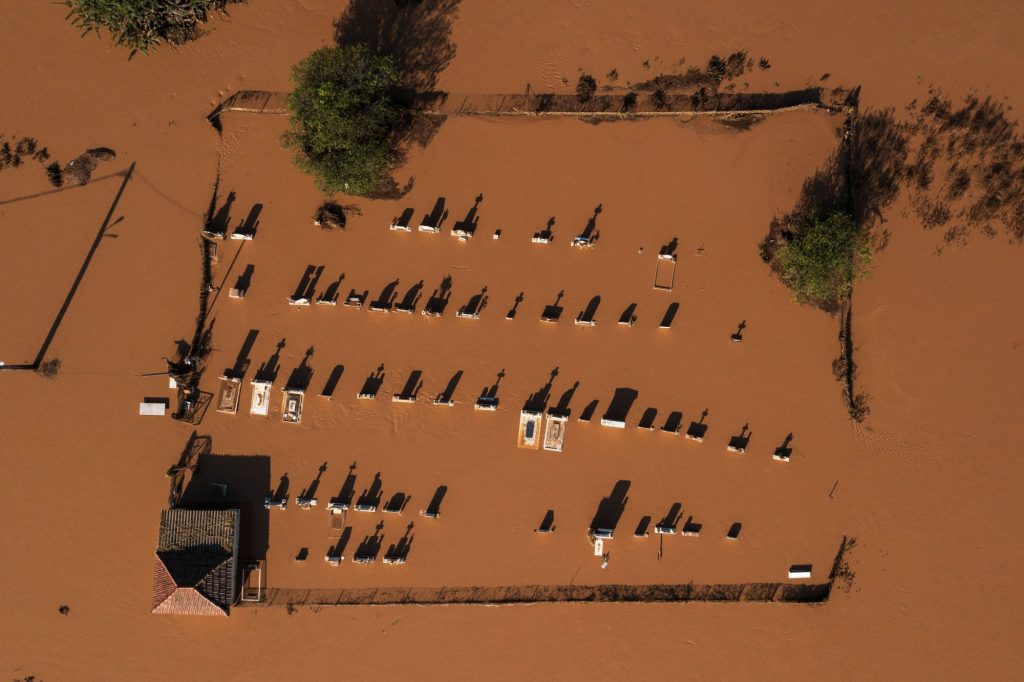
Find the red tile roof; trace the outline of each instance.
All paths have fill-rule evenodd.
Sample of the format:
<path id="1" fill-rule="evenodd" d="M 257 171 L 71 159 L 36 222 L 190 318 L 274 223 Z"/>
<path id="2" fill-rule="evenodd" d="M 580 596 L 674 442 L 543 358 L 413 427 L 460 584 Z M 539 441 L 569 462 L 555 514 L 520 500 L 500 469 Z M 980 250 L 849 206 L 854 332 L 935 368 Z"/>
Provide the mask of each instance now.
<path id="1" fill-rule="evenodd" d="M 173 509 L 161 513 L 160 538 L 155 558 L 152 613 L 188 615 L 227 615 L 235 596 L 239 514 L 238 510 L 197 510 Z"/>

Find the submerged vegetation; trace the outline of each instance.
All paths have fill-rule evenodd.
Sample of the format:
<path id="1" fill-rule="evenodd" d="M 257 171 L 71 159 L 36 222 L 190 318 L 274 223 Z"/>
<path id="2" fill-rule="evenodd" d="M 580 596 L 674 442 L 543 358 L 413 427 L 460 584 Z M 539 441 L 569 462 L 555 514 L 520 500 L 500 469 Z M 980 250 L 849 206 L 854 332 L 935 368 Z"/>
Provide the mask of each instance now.
<path id="1" fill-rule="evenodd" d="M 597 89 L 597 84 L 595 79 L 587 73 L 582 73 L 579 78 L 576 87 L 576 95 L 578 100 L 582 103 L 586 102 L 592 99 Z"/>
<path id="2" fill-rule="evenodd" d="M 314 215 L 314 223 L 322 229 L 326 231 L 337 230 L 344 230 L 346 223 L 345 211 L 343 206 L 330 202 L 323 202 Z"/>
<path id="3" fill-rule="evenodd" d="M 44 378 L 51 379 L 56 378 L 60 371 L 61 367 L 61 360 L 58 358 L 52 358 L 41 363 L 37 369 L 37 373 Z"/>
<path id="4" fill-rule="evenodd" d="M 0 171 L 9 168 L 17 168 L 22 166 L 26 157 L 45 165 L 50 157 L 47 147 L 39 147 L 37 140 L 31 137 L 23 137 L 16 139 L 9 139 L 4 135 L 0 135 Z"/>
<path id="5" fill-rule="evenodd" d="M 398 156 L 396 134 L 404 114 L 394 95 L 400 81 L 393 58 L 373 54 L 362 45 L 319 48 L 293 68 L 294 89 L 287 99 L 291 128 L 283 138 L 284 145 L 293 150 L 297 165 L 315 178 L 318 188 L 327 195 L 343 192 L 364 196 L 374 194 L 385 182 L 390 168 Z"/>
<path id="6" fill-rule="evenodd" d="M 91 32 L 99 33 L 100 28 L 108 29 L 116 45 L 130 48 L 133 54 L 137 51 L 146 52 L 151 48 L 161 43 L 181 44 L 200 35 L 199 24 L 205 22 L 210 12 L 224 10 L 227 4 L 242 0 L 63 0 L 69 11 L 67 17 L 84 34 Z"/>

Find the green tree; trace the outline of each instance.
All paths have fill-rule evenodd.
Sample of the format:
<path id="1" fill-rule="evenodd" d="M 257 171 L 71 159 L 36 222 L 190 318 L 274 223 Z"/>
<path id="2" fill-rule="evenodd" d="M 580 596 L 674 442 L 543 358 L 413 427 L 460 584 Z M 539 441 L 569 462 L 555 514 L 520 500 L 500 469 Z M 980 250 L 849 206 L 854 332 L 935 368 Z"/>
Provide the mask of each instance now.
<path id="1" fill-rule="evenodd" d="M 85 34 L 91 32 L 99 33 L 101 27 L 109 30 L 116 45 L 131 48 L 133 55 L 136 50 L 144 52 L 164 41 L 180 44 L 197 36 L 199 24 L 205 21 L 211 10 L 223 10 L 227 4 L 238 0 L 64 0 L 64 4 L 69 8 L 67 18 Z"/>
<path id="2" fill-rule="evenodd" d="M 859 228 L 852 215 L 841 209 L 822 214 L 813 214 L 791 228 L 795 228 L 789 240 L 778 249 L 775 258 L 782 279 L 793 291 L 797 302 L 817 305 L 827 309 L 834 309 L 851 291 L 854 280 L 866 273 L 871 260 L 871 249 L 867 234 Z"/>
<path id="3" fill-rule="evenodd" d="M 283 137 L 284 145 L 293 150 L 296 164 L 314 177 L 319 189 L 329 196 L 339 192 L 365 196 L 378 190 L 388 178 L 388 172 L 397 158 L 396 137 L 404 112 L 392 96 L 400 80 L 391 57 L 374 55 L 363 45 L 319 48 L 294 67 L 292 77 L 296 87 L 287 99 L 291 128 Z"/>

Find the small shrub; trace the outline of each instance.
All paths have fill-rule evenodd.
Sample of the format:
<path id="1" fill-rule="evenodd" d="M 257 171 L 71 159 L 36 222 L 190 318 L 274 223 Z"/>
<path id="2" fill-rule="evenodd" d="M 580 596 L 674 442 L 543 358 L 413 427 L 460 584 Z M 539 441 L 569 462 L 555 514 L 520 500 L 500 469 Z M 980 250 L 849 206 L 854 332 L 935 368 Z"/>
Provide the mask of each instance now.
<path id="1" fill-rule="evenodd" d="M 576 86 L 576 96 L 580 103 L 584 103 L 590 101 L 596 92 L 597 86 L 595 79 L 590 75 L 585 73 L 580 75 L 579 79 Z"/>
<path id="2" fill-rule="evenodd" d="M 39 375 L 45 378 L 50 379 L 56 378 L 59 373 L 61 366 L 61 360 L 57 358 L 53 358 L 42 363 L 39 367 L 37 371 Z"/>
<path id="3" fill-rule="evenodd" d="M 666 95 L 664 91 L 660 89 L 656 89 L 653 93 L 651 98 L 653 104 L 656 108 L 661 109 L 665 107 L 667 103 L 667 99 Z"/>
<path id="4" fill-rule="evenodd" d="M 227 4 L 239 0 L 64 0 L 64 4 L 69 9 L 67 19 L 85 35 L 90 32 L 98 33 L 101 27 L 109 30 L 116 45 L 130 48 L 133 54 L 137 51 L 145 52 L 164 41 L 174 44 L 181 44 L 197 36 L 199 24 L 205 21 L 212 10 L 223 10 Z"/>
<path id="5" fill-rule="evenodd" d="M 721 80 L 725 77 L 726 71 L 726 64 L 724 60 L 717 55 L 713 55 L 709 60 L 706 69 L 707 74 L 716 80 Z"/>
<path id="6" fill-rule="evenodd" d="M 730 54 L 726 59 L 726 65 L 725 76 L 728 78 L 735 78 L 744 74 L 748 67 L 747 52 L 742 50 Z"/>
<path id="7" fill-rule="evenodd" d="M 9 167 L 19 168 L 23 162 L 23 157 L 31 158 L 43 165 L 49 158 L 48 148 L 40 148 L 35 138 L 25 137 L 15 140 L 9 141 L 3 138 L 0 144 L 0 170 Z M 10 141 L 14 142 L 13 147 Z"/>
<path id="8" fill-rule="evenodd" d="M 51 185 L 58 188 L 63 186 L 63 175 L 60 163 L 55 161 L 46 167 L 46 172 Z"/>
<path id="9" fill-rule="evenodd" d="M 759 68 L 762 70 L 767 70 L 771 68 L 771 64 L 767 58 L 761 57 L 759 60 Z"/>
<path id="10" fill-rule="evenodd" d="M 611 81 L 613 81 L 617 80 L 619 75 L 616 68 L 615 70 L 614 67 L 609 73 L 608 71 L 607 78 Z"/>
<path id="11" fill-rule="evenodd" d="M 871 259 L 870 244 L 866 233 L 860 229 L 852 215 L 842 210 L 834 210 L 826 214 L 813 214 L 803 220 L 802 224 L 791 226 L 793 236 L 776 251 L 775 258 L 781 278 L 793 291 L 797 302 L 816 305 L 833 310 L 851 291 L 854 280 L 866 273 Z"/>
<path id="12" fill-rule="evenodd" d="M 324 202 L 317 210 L 314 216 L 314 222 L 324 230 L 328 231 L 335 230 L 345 230 L 346 218 L 343 207 L 337 204 L 330 202 Z"/>
<path id="13" fill-rule="evenodd" d="M 622 106 L 623 111 L 627 112 L 632 110 L 635 106 L 637 101 L 637 93 L 631 91 L 624 96 Z"/>
<path id="14" fill-rule="evenodd" d="M 713 79 L 717 81 L 721 81 L 729 78 L 734 78 L 743 74 L 747 68 L 747 55 L 746 51 L 738 51 L 731 54 L 724 59 L 714 54 L 709 60 L 705 70 L 706 74 Z"/>

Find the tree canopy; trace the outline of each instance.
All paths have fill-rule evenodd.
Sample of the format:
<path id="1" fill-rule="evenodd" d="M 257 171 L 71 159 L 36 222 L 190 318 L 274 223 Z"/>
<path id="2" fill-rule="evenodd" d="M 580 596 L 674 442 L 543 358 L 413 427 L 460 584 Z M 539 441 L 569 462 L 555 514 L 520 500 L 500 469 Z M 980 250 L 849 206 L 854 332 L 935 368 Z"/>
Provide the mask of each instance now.
<path id="1" fill-rule="evenodd" d="M 399 84 L 399 77 L 392 58 L 372 54 L 364 45 L 319 48 L 294 67 L 292 77 L 296 87 L 287 100 L 291 127 L 282 140 L 293 151 L 297 165 L 315 178 L 318 188 L 328 195 L 343 192 L 356 195 L 370 195 L 382 186 L 397 155 L 395 133 L 401 123 L 403 111 L 392 95 Z"/>
<path id="2" fill-rule="evenodd" d="M 834 210 L 824 214 L 816 213 L 804 218 L 800 224 L 794 225 L 791 238 L 776 251 L 775 259 L 781 278 L 793 291 L 797 302 L 816 305 L 833 310 L 851 291 L 854 280 L 866 273 L 871 259 L 871 249 L 867 234 L 860 229 L 852 215 L 842 210 Z"/>

